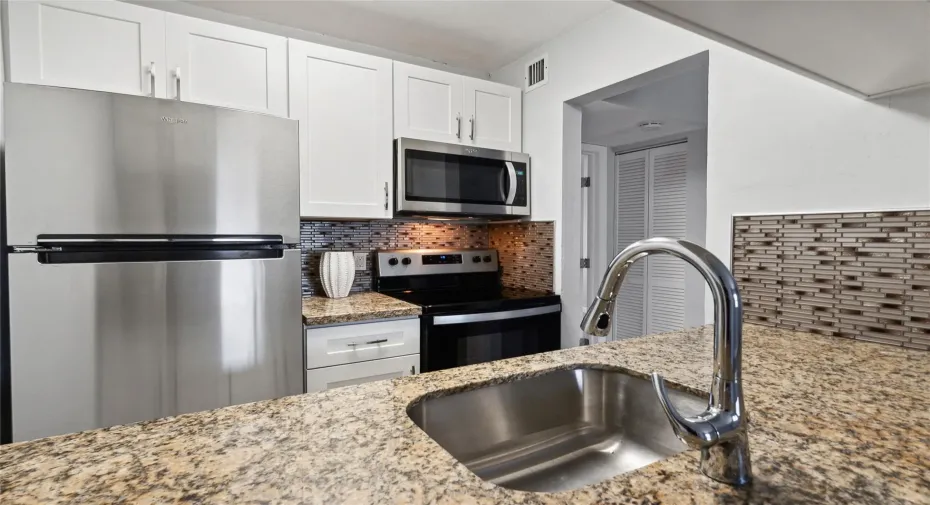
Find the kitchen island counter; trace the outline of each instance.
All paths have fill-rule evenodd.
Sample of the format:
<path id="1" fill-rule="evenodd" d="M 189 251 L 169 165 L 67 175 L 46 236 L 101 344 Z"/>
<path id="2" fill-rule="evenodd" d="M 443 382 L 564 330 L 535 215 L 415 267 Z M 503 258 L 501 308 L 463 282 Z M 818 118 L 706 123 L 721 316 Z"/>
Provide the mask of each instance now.
<path id="1" fill-rule="evenodd" d="M 879 504 L 930 503 L 930 387 L 930 353 L 749 325 L 744 330 L 744 384 L 749 416 L 754 483 L 740 490 L 709 480 L 698 471 L 698 452 L 690 450 L 640 469 L 577 490 L 555 493 L 533 493 L 506 489 L 479 479 L 412 423 L 405 410 L 414 400 L 579 365 L 621 369 L 637 377 L 659 370 L 672 386 L 704 395 L 711 380 L 713 333 L 708 327 L 517 358 L 135 424 L 8 445 L 0 448 L 0 504 L 90 503 L 354 503 L 589 504 L 602 503 L 669 504 L 792 503 Z"/>

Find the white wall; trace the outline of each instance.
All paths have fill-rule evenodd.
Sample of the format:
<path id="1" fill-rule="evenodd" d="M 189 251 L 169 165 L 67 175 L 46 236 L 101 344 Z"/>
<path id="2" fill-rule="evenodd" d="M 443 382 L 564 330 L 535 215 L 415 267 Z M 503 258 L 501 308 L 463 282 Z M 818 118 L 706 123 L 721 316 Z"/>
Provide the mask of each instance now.
<path id="1" fill-rule="evenodd" d="M 930 207 L 930 114 L 924 114 L 923 96 L 872 104 L 624 6 L 618 5 L 529 53 L 528 57 L 546 52 L 549 56 L 549 84 L 524 95 L 524 150 L 531 155 L 535 175 L 533 191 L 533 219 L 556 220 L 556 290 L 562 287 L 561 242 L 562 189 L 555 181 L 562 181 L 563 148 L 563 103 L 581 95 L 709 49 L 707 196 L 707 247 L 729 264 L 732 215 L 746 213 Z M 524 57 L 492 74 L 492 79 L 514 85 L 522 85 Z"/>

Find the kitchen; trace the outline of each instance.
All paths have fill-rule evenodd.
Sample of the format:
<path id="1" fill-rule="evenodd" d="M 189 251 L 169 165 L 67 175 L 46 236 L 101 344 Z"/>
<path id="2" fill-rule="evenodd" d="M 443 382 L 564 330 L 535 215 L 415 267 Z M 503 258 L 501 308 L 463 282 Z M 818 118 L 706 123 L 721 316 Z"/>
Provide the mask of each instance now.
<path id="1" fill-rule="evenodd" d="M 572 200 L 567 188 L 577 186 L 577 178 L 561 168 L 579 166 L 575 161 L 582 151 L 560 136 L 571 131 L 557 126 L 570 119 L 571 111 L 563 114 L 563 103 L 587 92 L 704 51 L 710 51 L 708 137 L 707 248 L 728 264 L 732 247 L 755 247 L 752 233 L 773 233 L 765 228 L 780 219 L 758 219 L 732 225 L 734 215 L 755 214 L 784 215 L 785 224 L 804 226 L 803 219 L 818 220 L 814 215 L 791 219 L 794 213 L 808 214 L 812 211 L 833 211 L 837 214 L 823 219 L 866 219 L 865 211 L 900 211 L 902 215 L 878 216 L 878 222 L 885 218 L 915 223 L 889 233 L 907 233 L 914 248 L 898 254 L 911 253 L 912 270 L 920 268 L 922 257 L 912 251 L 919 249 L 923 213 L 930 204 L 930 183 L 927 179 L 929 130 L 926 116 L 898 113 L 899 103 L 908 106 L 909 96 L 887 99 L 889 107 L 880 107 L 713 42 L 623 6 L 611 6 L 581 26 L 497 72 L 490 72 L 493 82 L 464 75 L 299 40 L 259 34 L 232 26 L 217 27 L 214 23 L 118 2 L 115 9 L 129 12 L 146 31 L 143 41 L 162 33 L 168 33 L 167 59 L 147 52 L 144 58 L 133 54 L 132 76 L 111 73 L 47 67 L 44 73 L 29 74 L 40 55 L 23 51 L 42 49 L 55 56 L 77 40 L 99 43 L 85 34 L 56 38 L 36 43 L 36 29 L 13 33 L 15 19 L 34 19 L 35 4 L 13 2 L 5 7 L 8 61 L 7 78 L 11 81 L 90 89 L 192 101 L 297 118 L 300 134 L 294 165 L 299 166 L 300 202 L 290 202 L 305 219 L 287 226 L 287 244 L 301 245 L 301 280 L 289 279 L 295 301 L 310 293 L 303 301 L 313 325 L 306 328 L 305 342 L 296 342 L 308 350 L 282 354 L 296 361 L 301 383 L 318 384 L 318 389 L 410 374 L 411 366 L 417 375 L 391 381 L 378 381 L 347 388 L 244 405 L 83 434 L 66 435 L 59 445 L 38 442 L 0 448 L 4 469 L 3 488 L 12 501 L 29 501 L 30 493 L 40 492 L 43 479 L 23 480 L 9 476 L 29 472 L 26 461 L 76 460 L 71 469 L 78 472 L 84 465 L 101 480 L 72 481 L 79 493 L 83 490 L 97 501 L 107 501 L 114 489 L 136 489 L 125 495 L 136 501 L 171 501 L 190 492 L 202 501 L 241 501 L 261 498 L 282 502 L 288 496 L 311 501 L 378 502 L 396 494 L 408 502 L 481 500 L 502 502 L 550 500 L 547 496 L 494 485 L 475 476 L 465 460 L 460 463 L 437 444 L 433 433 L 423 431 L 406 415 L 409 404 L 425 397 L 504 382 L 554 368 L 598 364 L 621 368 L 638 377 L 657 369 L 676 385 L 693 394 L 706 395 L 713 349 L 710 329 L 688 330 L 672 336 L 617 341 L 606 345 L 566 349 L 576 345 L 581 336 L 579 308 L 589 303 L 571 294 L 571 281 L 578 276 L 577 263 L 569 264 L 571 247 L 566 236 L 573 226 L 564 217 Z M 828 487 L 818 494 L 836 502 L 850 501 L 919 502 L 925 499 L 914 473 L 926 467 L 926 461 L 910 457 L 920 452 L 920 425 L 927 425 L 918 406 L 927 398 L 905 377 L 926 374 L 926 353 L 919 337 L 906 340 L 915 349 L 907 350 L 895 336 L 906 332 L 885 326 L 885 338 L 898 346 L 880 346 L 830 337 L 818 337 L 746 324 L 744 349 L 747 406 L 753 413 L 750 437 L 752 442 L 756 501 L 778 501 L 773 494 L 780 489 L 785 502 L 817 500 L 796 490 L 813 485 L 808 479 L 831 478 L 821 472 L 812 458 L 799 474 L 788 475 L 775 470 L 794 454 L 790 448 L 803 446 L 809 456 L 829 462 L 832 452 L 856 443 L 855 439 L 823 432 L 830 424 L 856 419 L 865 426 L 889 425 L 888 451 L 895 445 L 918 448 L 893 458 L 901 475 L 884 484 Z M 410 358 L 423 352 L 420 327 L 428 318 L 459 317 L 442 311 L 416 320 L 418 303 L 412 307 L 394 302 L 386 309 L 366 303 L 362 297 L 373 299 L 384 295 L 356 294 L 344 299 L 329 299 L 320 293 L 325 290 L 320 253 L 340 251 L 366 252 L 365 268 L 353 271 L 355 291 L 407 292 L 403 283 L 430 276 L 381 275 L 406 268 L 421 267 L 449 273 L 457 284 L 441 286 L 448 292 L 488 292 L 479 281 L 479 289 L 470 289 L 473 278 L 490 279 L 490 283 L 508 288 L 561 293 L 562 312 L 560 337 L 563 350 L 556 353 L 529 354 L 525 347 L 516 351 L 516 360 L 480 362 L 506 356 L 485 354 L 470 362 L 477 365 L 434 372 L 422 369 L 423 357 Z M 509 222 L 458 220 L 450 223 L 427 222 L 403 214 L 403 202 L 394 170 L 400 164 L 391 151 L 395 138 L 412 138 L 421 141 L 458 145 L 460 149 L 488 148 L 509 153 L 526 153 L 530 156 L 529 180 L 530 221 Z M 793 103 L 834 122 L 849 122 L 849 114 L 859 113 L 869 120 L 845 126 L 846 131 L 864 136 L 876 127 L 871 145 L 843 143 L 843 160 L 855 158 L 853 177 L 844 179 L 843 191 L 807 187 L 794 191 L 790 203 L 772 189 L 772 204 L 751 193 L 756 185 L 767 190 L 791 183 L 792 172 L 765 166 L 780 161 L 778 155 L 765 159 L 748 157 L 763 137 L 742 135 L 732 129 L 745 127 L 733 113 L 750 114 L 756 103 L 766 104 L 766 114 L 776 114 L 774 103 L 786 109 Z M 609 496 L 652 496 L 654 501 L 707 500 L 716 493 L 746 493 L 709 482 L 698 470 L 697 452 L 687 451 L 653 464 L 552 498 L 561 501 L 603 501 Z M 650 61 L 641 60 L 600 75 L 585 67 L 570 68 L 579 46 L 593 48 L 585 39 L 603 41 L 618 23 L 653 30 L 677 42 L 668 44 L 669 50 Z M 836 384 L 836 375 L 826 374 L 836 394 L 826 397 L 808 382 L 824 370 L 815 357 L 827 353 L 841 371 L 851 363 L 870 363 L 868 369 L 857 369 L 856 384 Z M 137 486 L 147 473 L 171 465 L 197 465 L 201 470 L 175 473 L 180 484 L 161 482 L 147 492 Z M 542 54 L 548 55 L 547 83 L 521 95 L 526 62 Z M 498 159 L 494 179 L 500 178 L 501 202 L 519 200 L 510 181 L 518 175 L 516 160 Z M 742 183 L 725 172 L 730 166 L 751 162 L 763 165 L 755 181 Z M 44 29 L 87 26 L 66 18 L 79 10 L 43 14 Z M 740 287 L 764 284 L 752 272 L 755 253 L 749 251 L 740 281 Z M 754 84 L 754 94 L 769 93 L 765 99 L 742 98 L 732 81 L 741 79 Z M 887 152 L 899 160 L 879 176 L 867 160 L 875 160 Z M 783 133 L 787 143 L 806 126 L 793 123 L 790 127 L 766 124 L 772 133 Z M 153 455 L 126 475 L 129 461 L 120 459 L 136 451 Z M 503 312 L 540 308 L 523 306 L 519 299 L 495 300 Z M 332 481 L 320 477 L 333 468 L 344 468 L 357 478 Z M 458 249 L 451 253 L 374 253 L 383 250 L 424 249 Z M 70 500 L 61 488 L 42 495 L 32 495 L 35 501 Z M 744 289 L 747 299 L 746 315 L 767 295 Z M 791 318 L 768 317 L 762 309 L 760 322 L 774 326 L 791 324 Z M 913 417 L 892 421 L 877 413 L 896 408 Z M 845 394 L 861 400 L 859 410 L 834 403 Z M 232 454 L 211 456 L 212 447 L 221 441 L 232 445 Z M 658 487 L 656 476 L 673 471 L 674 483 L 667 489 Z M 743 192 L 722 198 L 726 181 L 742 185 Z M 727 144 L 727 136 L 742 139 L 733 153 L 712 147 Z M 875 398 L 870 395 L 886 387 L 901 391 L 895 398 Z M 232 60 L 263 71 L 262 79 L 229 64 Z M 768 354 L 784 356 L 786 369 L 777 368 L 763 358 Z M 730 227 L 749 234 L 734 246 L 727 235 Z M 211 472 L 200 456 L 216 462 L 219 469 L 236 467 L 237 472 Z M 349 138 L 336 135 L 343 130 L 371 132 L 371 138 L 356 134 Z M 226 207 L 234 212 L 262 201 L 248 201 Z M 796 384 L 784 384 L 775 378 L 790 371 Z M 871 461 L 885 462 L 894 455 L 878 451 Z M 882 368 L 903 370 L 897 378 L 883 376 Z M 55 310 L 72 310 L 64 293 Z M 215 40 L 237 40 L 226 49 L 216 49 Z M 828 184 L 831 164 L 806 168 L 824 172 Z M 852 478 L 854 470 L 837 470 L 836 479 Z M 187 37 L 191 47 L 172 50 L 172 45 Z M 841 315 L 833 321 L 820 317 L 821 323 L 850 324 Z M 900 299 L 920 302 L 920 294 L 904 293 Z M 330 170 L 332 166 L 346 166 L 345 159 L 353 159 L 352 169 Z M 249 60 L 255 47 L 265 47 L 263 55 Z M 354 352 L 364 357 L 349 363 L 344 357 Z M 428 104 L 410 104 L 411 98 L 435 100 Z M 789 405 L 779 403 L 798 395 L 806 396 Z M 909 316 L 903 327 L 922 321 Z M 325 91 L 343 100 L 325 100 Z M 91 465 L 89 451 L 101 456 Z M 546 323 L 533 331 L 546 335 Z M 325 434 L 332 422 L 342 427 Z M 174 436 L 174 432 L 185 432 L 196 438 Z M 791 303 L 777 290 L 774 298 Z M 496 128 L 494 120 L 500 119 L 507 127 Z M 896 177 L 888 177 L 888 170 L 900 170 Z M 396 342 L 366 344 L 386 338 Z M 759 81 L 771 82 L 771 87 L 757 86 Z M 492 346 L 483 345 L 477 350 L 486 353 Z M 889 307 L 883 307 L 891 315 L 902 318 Z M 708 314 L 712 314 L 711 299 L 707 296 Z M 15 10 L 22 9 L 22 18 L 14 18 Z M 9 134 L 11 125 L 8 119 L 3 130 Z M 775 177 L 788 177 L 787 182 L 776 182 Z M 733 265 L 742 260 L 733 252 Z M 793 100 L 778 102 L 780 94 Z M 821 203 L 803 199 L 809 194 Z M 434 329 L 456 325 L 433 324 Z M 353 327 L 372 329 L 353 333 Z M 319 352 L 310 352 L 311 345 L 318 345 Z M 893 131 L 896 135 L 882 136 L 883 131 Z M 333 80 L 310 78 L 329 75 Z M 842 135 L 823 138 L 827 143 Z M 375 325 L 396 325 L 379 330 Z M 357 347 L 350 353 L 342 352 L 347 347 Z M 55 26 L 55 13 L 63 16 Z M 438 469 L 424 461 L 437 461 Z M 63 60 L 49 57 L 48 64 Z M 155 19 L 155 26 L 141 22 Z M 830 151 L 829 144 L 817 148 Z M 445 305 L 437 298 L 436 308 Z M 107 12 L 110 20 L 118 13 Z M 841 235 L 841 231 L 820 230 Z M 491 131 L 493 138 L 481 137 Z M 602 271 L 591 274 L 600 279 Z M 807 370 L 811 377 L 797 373 Z M 763 179 L 770 173 L 773 181 Z"/>

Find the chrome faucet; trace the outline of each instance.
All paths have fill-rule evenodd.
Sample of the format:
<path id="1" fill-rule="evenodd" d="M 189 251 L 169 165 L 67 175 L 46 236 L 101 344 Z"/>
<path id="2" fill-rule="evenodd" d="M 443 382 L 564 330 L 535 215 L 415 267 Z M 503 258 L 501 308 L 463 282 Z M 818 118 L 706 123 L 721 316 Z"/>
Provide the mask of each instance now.
<path id="1" fill-rule="evenodd" d="M 690 447 L 701 449 L 700 470 L 714 480 L 736 486 L 747 485 L 751 480 L 751 466 L 747 432 L 748 421 L 743 398 L 741 378 L 742 305 L 736 281 L 725 265 L 707 250 L 691 242 L 666 238 L 653 238 L 633 243 L 618 254 L 611 263 L 600 285 L 597 296 L 590 306 L 582 322 L 581 329 L 587 334 L 601 336 L 608 335 L 616 297 L 627 272 L 634 262 L 651 254 L 666 253 L 686 261 L 699 271 L 710 286 L 715 306 L 713 379 L 708 407 L 703 413 L 692 417 L 683 417 L 670 403 L 663 378 L 656 371 L 652 375 L 653 386 L 676 435 Z"/>

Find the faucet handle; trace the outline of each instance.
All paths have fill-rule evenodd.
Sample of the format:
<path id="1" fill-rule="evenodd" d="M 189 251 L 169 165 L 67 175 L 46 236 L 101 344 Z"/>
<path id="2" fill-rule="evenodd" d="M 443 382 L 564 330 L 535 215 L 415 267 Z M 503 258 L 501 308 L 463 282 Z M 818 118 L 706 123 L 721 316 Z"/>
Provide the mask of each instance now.
<path id="1" fill-rule="evenodd" d="M 676 436 L 691 448 L 705 448 L 714 444 L 718 439 L 719 435 L 711 420 L 716 414 L 710 407 L 703 413 L 693 417 L 683 417 L 670 402 L 664 379 L 657 372 L 653 372 L 650 377 L 660 404 L 668 418 Z"/>

